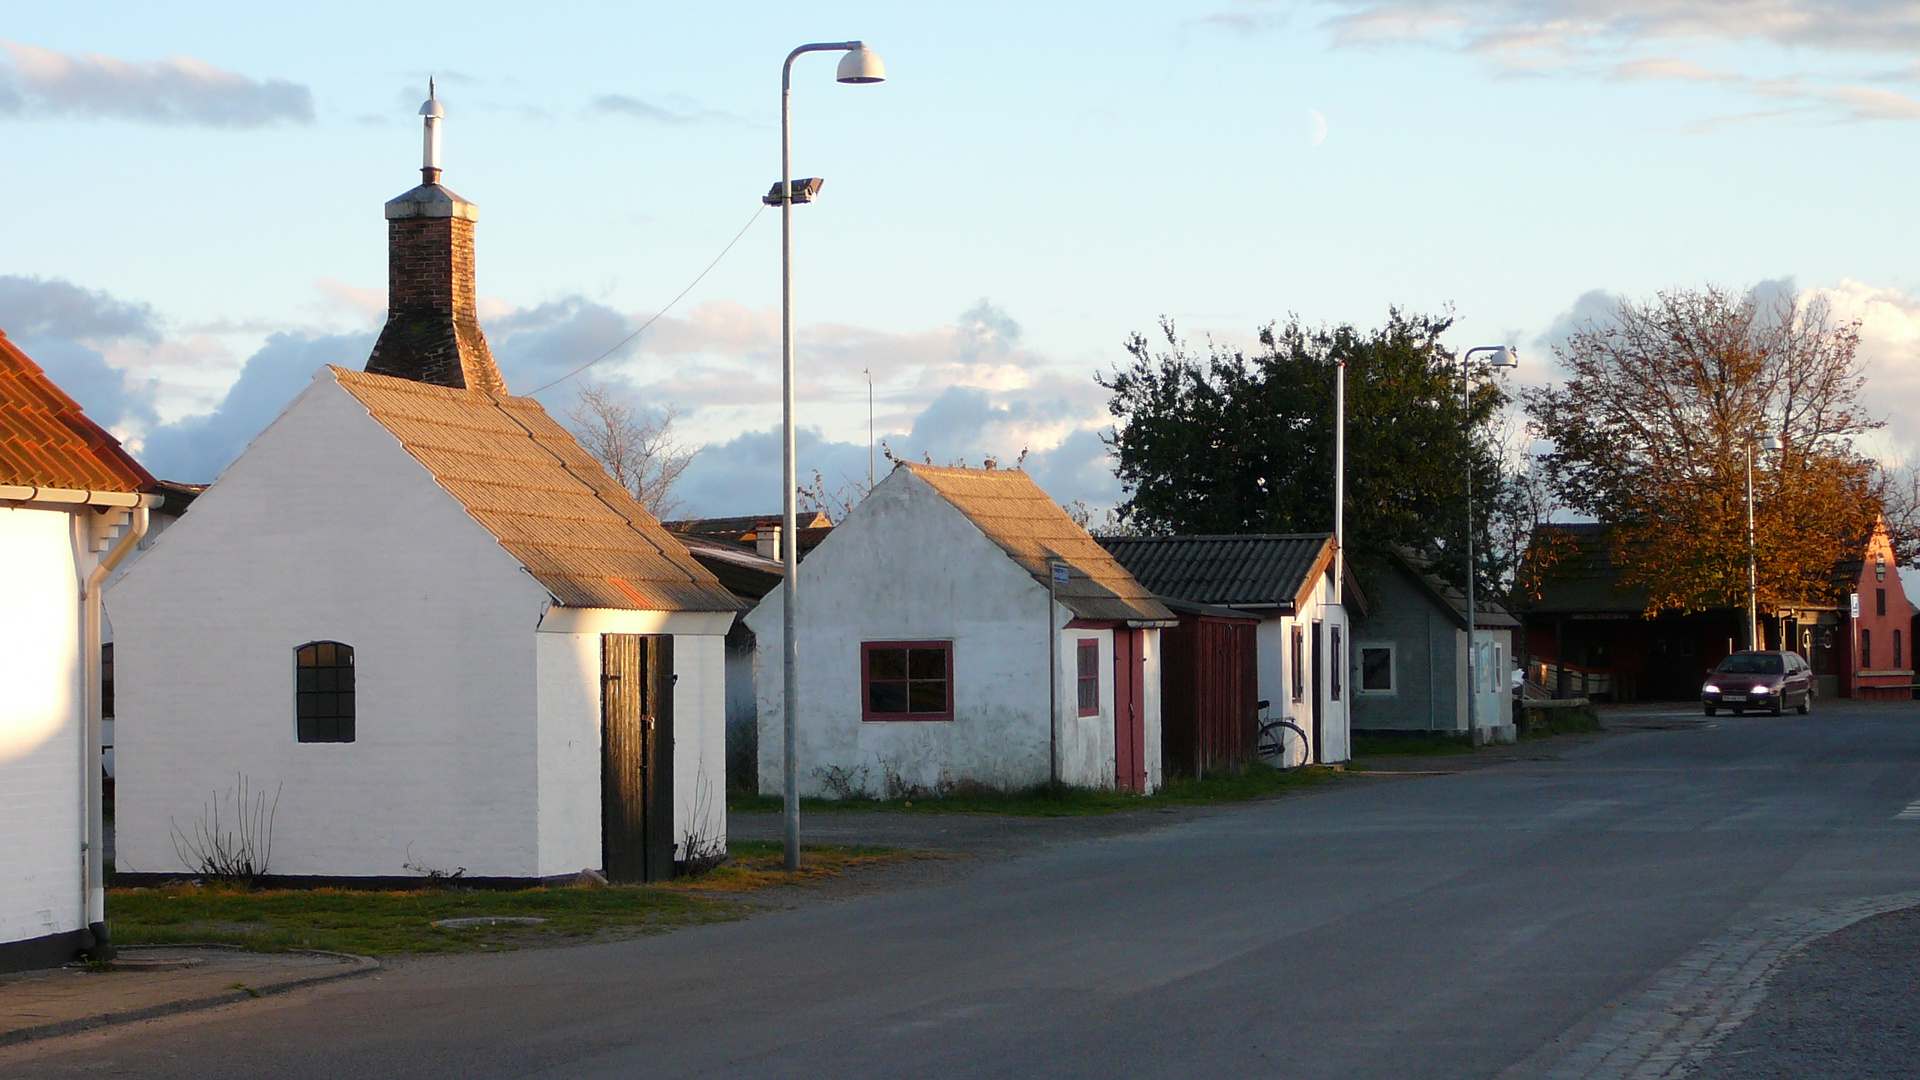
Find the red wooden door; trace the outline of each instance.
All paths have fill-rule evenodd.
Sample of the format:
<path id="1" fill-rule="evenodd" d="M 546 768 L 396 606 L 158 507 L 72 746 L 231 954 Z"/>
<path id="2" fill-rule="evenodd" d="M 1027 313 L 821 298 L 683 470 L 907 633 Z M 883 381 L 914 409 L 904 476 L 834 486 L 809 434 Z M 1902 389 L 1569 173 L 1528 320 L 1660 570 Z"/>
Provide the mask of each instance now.
<path id="1" fill-rule="evenodd" d="M 1144 712 L 1144 631 L 1116 628 L 1114 632 L 1115 652 L 1115 750 L 1116 788 L 1126 791 L 1144 792 L 1146 784 Z"/>

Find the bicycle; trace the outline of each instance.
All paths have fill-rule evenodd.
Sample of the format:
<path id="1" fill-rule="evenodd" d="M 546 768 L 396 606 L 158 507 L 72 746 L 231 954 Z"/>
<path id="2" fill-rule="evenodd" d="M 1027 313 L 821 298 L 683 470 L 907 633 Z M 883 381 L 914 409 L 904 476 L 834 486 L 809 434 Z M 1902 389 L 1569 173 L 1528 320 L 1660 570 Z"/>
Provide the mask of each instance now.
<path id="1" fill-rule="evenodd" d="M 1294 769 L 1308 763 L 1310 745 L 1306 733 L 1298 726 L 1283 718 L 1276 720 L 1267 718 L 1270 701 L 1262 700 L 1257 703 L 1261 714 L 1256 751 L 1259 760 L 1271 767 L 1283 771 Z"/>

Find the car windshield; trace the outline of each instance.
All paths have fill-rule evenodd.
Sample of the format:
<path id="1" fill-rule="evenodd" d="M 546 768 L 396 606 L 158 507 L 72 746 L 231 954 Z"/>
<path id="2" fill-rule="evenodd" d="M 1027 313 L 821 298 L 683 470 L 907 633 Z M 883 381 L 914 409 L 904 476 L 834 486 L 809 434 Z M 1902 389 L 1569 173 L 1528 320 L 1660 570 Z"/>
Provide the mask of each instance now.
<path id="1" fill-rule="evenodd" d="M 1769 654 L 1736 654 L 1723 661 L 1716 670 L 1721 673 L 1736 674 L 1783 674 L 1783 661 L 1779 655 Z"/>

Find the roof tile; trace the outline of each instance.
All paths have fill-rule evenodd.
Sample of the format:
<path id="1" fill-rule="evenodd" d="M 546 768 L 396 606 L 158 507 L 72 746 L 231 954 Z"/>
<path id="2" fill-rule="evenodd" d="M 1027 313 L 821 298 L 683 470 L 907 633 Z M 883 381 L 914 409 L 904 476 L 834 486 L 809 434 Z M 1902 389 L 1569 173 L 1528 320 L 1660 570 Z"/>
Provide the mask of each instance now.
<path id="1" fill-rule="evenodd" d="M 45 373 L 0 331 L 0 484 L 133 493 L 153 487 L 156 480 L 129 455 L 114 437 L 85 416 L 78 404 L 58 389 Z"/>

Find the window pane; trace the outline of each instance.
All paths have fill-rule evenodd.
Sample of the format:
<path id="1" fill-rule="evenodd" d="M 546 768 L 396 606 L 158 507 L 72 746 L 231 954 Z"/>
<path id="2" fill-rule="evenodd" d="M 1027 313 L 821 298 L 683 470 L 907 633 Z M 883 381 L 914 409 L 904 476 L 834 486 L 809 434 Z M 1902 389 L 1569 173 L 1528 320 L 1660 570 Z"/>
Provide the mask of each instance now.
<path id="1" fill-rule="evenodd" d="M 916 679 L 945 679 L 947 674 L 947 650 L 943 647 L 938 648 L 915 648 L 909 654 L 909 677 Z"/>
<path id="2" fill-rule="evenodd" d="M 337 694 L 337 716 L 349 721 L 355 716 L 355 695 L 351 690 Z"/>
<path id="3" fill-rule="evenodd" d="M 1099 707 L 1098 681 L 1096 677 L 1087 677 L 1078 680 L 1078 709 L 1084 713 L 1097 712 Z"/>
<path id="4" fill-rule="evenodd" d="M 317 647 L 313 645 L 299 647 L 296 652 L 297 664 L 301 666 L 310 666 L 317 663 Z"/>
<path id="5" fill-rule="evenodd" d="M 947 683 L 942 680 L 916 680 L 911 683 L 911 712 L 918 714 L 940 714 L 948 711 L 947 698 Z"/>
<path id="6" fill-rule="evenodd" d="M 868 651 L 868 673 L 870 679 L 904 679 L 907 675 L 907 649 L 875 648 Z"/>
<path id="7" fill-rule="evenodd" d="M 1362 672 L 1362 689 L 1383 691 L 1392 690 L 1392 650 L 1385 648 L 1363 648 L 1361 660 Z"/>
<path id="8" fill-rule="evenodd" d="M 905 713 L 907 709 L 907 685 L 903 682 L 887 682 L 877 681 L 869 684 L 869 712 L 874 713 Z"/>

